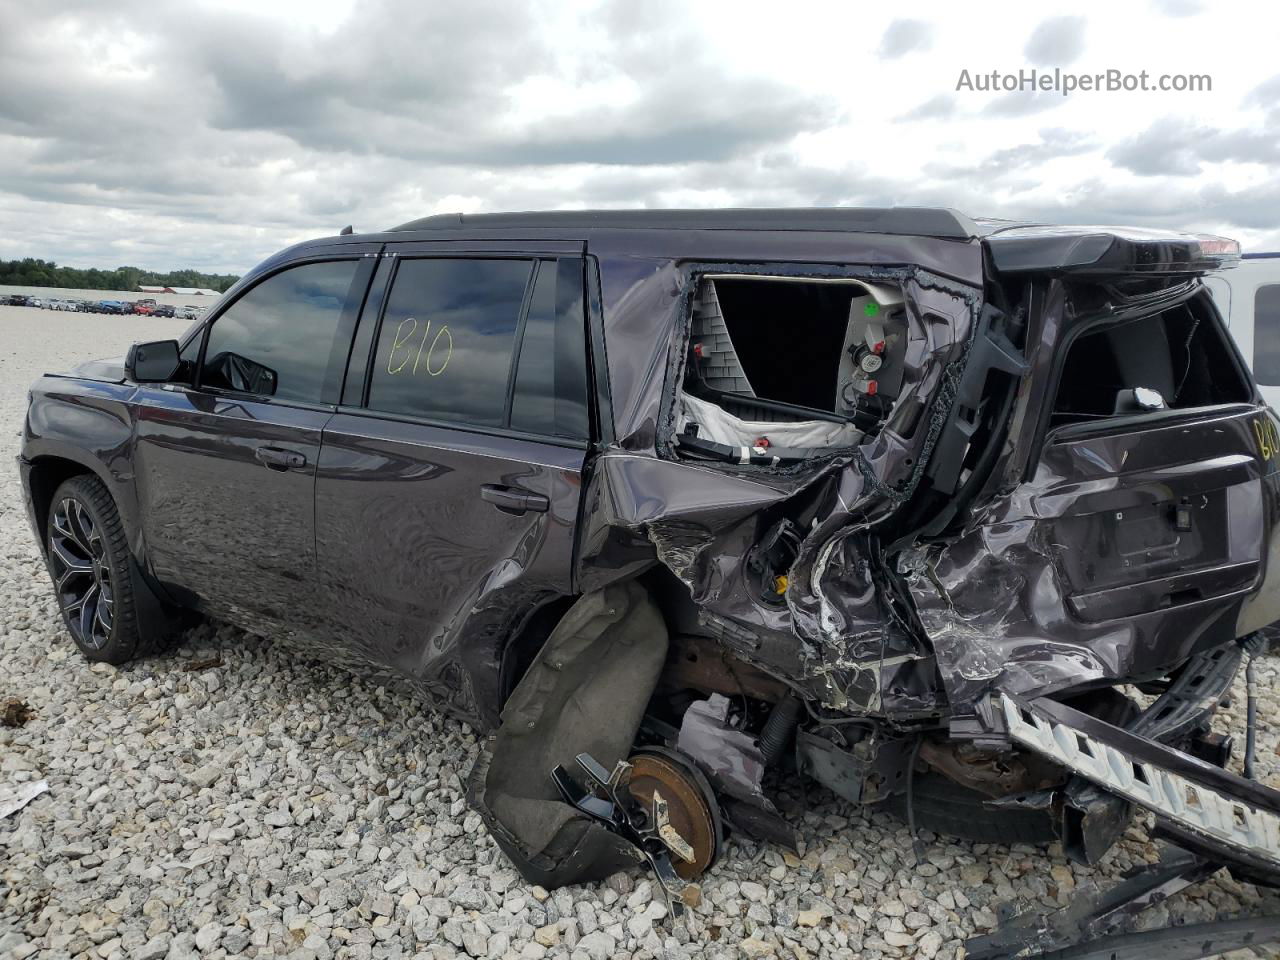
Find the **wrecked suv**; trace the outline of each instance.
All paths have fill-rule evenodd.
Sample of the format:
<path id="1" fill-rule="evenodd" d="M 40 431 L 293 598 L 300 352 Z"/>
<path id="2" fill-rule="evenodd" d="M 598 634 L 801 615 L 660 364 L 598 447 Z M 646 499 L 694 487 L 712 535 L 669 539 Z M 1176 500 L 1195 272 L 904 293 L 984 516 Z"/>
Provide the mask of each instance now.
<path id="1" fill-rule="evenodd" d="M 524 876 L 548 886 L 586 880 L 646 859 L 677 903 L 734 829 L 787 842 L 789 830 L 770 797 L 780 778 L 809 777 L 855 803 L 888 805 L 919 827 L 991 841 L 1060 839 L 1072 857 L 1095 862 L 1141 808 L 1185 851 L 1266 883 L 1280 878 L 1280 794 L 1224 770 L 1232 745 L 1209 732 L 1208 719 L 1280 610 L 1280 434 L 1200 279 L 1239 256 L 1233 241 L 1172 233 L 973 221 L 946 209 L 594 212 L 428 217 L 380 234 L 338 236 L 294 246 L 250 271 L 183 339 L 135 345 L 123 363 L 97 362 L 33 385 L 20 466 L 29 508 L 70 634 L 89 658 L 121 662 L 161 642 L 187 610 L 204 612 L 361 669 L 392 674 L 489 733 L 470 780 L 470 800 Z"/>

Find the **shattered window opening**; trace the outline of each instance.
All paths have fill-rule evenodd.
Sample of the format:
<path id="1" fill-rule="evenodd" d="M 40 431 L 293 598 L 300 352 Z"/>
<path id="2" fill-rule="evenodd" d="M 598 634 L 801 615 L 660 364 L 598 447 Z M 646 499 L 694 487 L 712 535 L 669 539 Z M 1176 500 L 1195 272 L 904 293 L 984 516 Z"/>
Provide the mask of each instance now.
<path id="1" fill-rule="evenodd" d="M 1083 333 L 1069 344 L 1051 420 L 1052 427 L 1166 409 L 1183 409 L 1249 401 L 1251 390 L 1234 362 L 1220 326 L 1207 320 L 1208 300 L 1202 295 L 1154 314 Z"/>
<path id="2" fill-rule="evenodd" d="M 743 463 L 805 459 L 817 451 L 856 447 L 886 417 L 902 385 L 907 336 L 906 312 L 898 286 L 846 278 L 777 277 L 742 274 L 705 274 L 698 280 L 692 308 L 689 355 L 679 399 L 678 436 L 687 453 Z"/>

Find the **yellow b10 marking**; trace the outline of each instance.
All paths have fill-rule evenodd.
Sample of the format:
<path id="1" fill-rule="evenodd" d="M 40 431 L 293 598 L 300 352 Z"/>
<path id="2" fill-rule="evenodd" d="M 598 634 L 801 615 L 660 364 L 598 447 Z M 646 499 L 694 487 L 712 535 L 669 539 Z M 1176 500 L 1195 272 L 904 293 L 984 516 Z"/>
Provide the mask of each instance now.
<path id="1" fill-rule="evenodd" d="M 1252 425 L 1261 458 L 1266 462 L 1280 457 L 1280 430 L 1278 430 L 1274 420 L 1269 416 L 1262 416 L 1253 420 Z"/>
<path id="2" fill-rule="evenodd" d="M 440 326 L 428 349 L 427 340 L 433 323 L 428 319 L 422 329 L 421 341 L 417 347 L 416 356 L 411 341 L 419 326 L 415 317 L 407 317 L 399 322 L 387 360 L 387 373 L 393 376 L 399 374 L 413 356 L 412 374 L 417 375 L 420 362 L 429 376 L 436 377 L 443 373 L 451 360 L 453 349 L 453 337 L 447 325 Z M 396 354 L 403 346 L 407 351 L 396 365 Z M 438 347 L 444 352 L 443 362 L 439 360 Z M 447 338 L 447 343 L 441 344 L 441 337 Z M 405 324 L 412 324 L 406 332 Z M 437 365 L 433 370 L 433 358 Z"/>

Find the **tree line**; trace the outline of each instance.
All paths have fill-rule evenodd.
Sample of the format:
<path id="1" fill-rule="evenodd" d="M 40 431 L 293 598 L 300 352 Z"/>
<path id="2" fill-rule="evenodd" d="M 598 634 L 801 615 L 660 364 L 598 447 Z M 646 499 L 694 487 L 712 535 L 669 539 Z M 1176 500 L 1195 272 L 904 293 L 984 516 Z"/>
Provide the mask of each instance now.
<path id="1" fill-rule="evenodd" d="M 18 260 L 0 260 L 0 285 L 53 287 L 73 289 L 134 291 L 141 285 L 208 288 L 224 292 L 239 279 L 236 275 L 209 274 L 190 269 L 184 269 L 161 273 L 123 265 L 110 271 L 96 268 L 81 269 L 58 265 L 54 262 L 31 258 Z"/>

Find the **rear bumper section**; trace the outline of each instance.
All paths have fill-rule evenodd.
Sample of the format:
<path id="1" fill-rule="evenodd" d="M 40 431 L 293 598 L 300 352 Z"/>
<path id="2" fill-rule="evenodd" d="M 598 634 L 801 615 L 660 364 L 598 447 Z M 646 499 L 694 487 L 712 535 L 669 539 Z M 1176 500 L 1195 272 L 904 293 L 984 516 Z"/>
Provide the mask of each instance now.
<path id="1" fill-rule="evenodd" d="M 1189 661 L 1166 691 L 1145 711 L 1126 727 L 1130 733 L 1168 745 L 1183 746 L 1201 727 L 1206 726 L 1219 704 L 1228 694 L 1244 657 L 1244 649 L 1240 643 L 1230 643 L 1198 654 Z"/>
<path id="2" fill-rule="evenodd" d="M 1030 700 L 999 692 L 991 702 L 996 718 L 1011 741 L 1059 764 L 1092 783 L 1153 813 L 1163 831 L 1180 845 L 1228 865 L 1242 877 L 1275 886 L 1280 885 L 1280 792 L 1239 776 L 1132 731 L 1121 729 L 1057 702 L 1044 699 Z"/>

